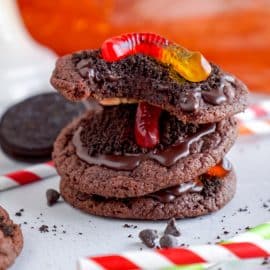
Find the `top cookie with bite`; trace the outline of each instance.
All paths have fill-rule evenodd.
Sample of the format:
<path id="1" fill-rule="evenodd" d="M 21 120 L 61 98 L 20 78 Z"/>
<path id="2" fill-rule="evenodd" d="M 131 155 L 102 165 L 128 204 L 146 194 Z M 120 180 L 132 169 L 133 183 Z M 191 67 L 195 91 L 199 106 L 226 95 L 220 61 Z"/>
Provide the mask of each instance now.
<path id="1" fill-rule="evenodd" d="M 161 108 L 176 116 L 181 121 L 186 122 L 200 124 L 220 121 L 244 110 L 247 105 L 247 98 L 248 94 L 247 87 L 238 79 L 232 75 L 223 71 L 217 66 L 213 64 L 208 64 L 210 68 L 208 77 L 203 80 L 195 82 L 188 80 L 182 75 L 177 72 L 172 65 L 167 65 L 155 58 L 141 53 L 137 53 L 127 56 L 116 61 L 108 61 L 104 58 L 104 54 L 102 50 L 87 50 L 78 52 L 61 57 L 57 61 L 55 69 L 51 78 L 51 82 L 54 87 L 67 98 L 74 101 L 85 100 L 94 98 L 104 105 L 116 105 L 122 103 L 138 103 L 142 101 Z"/>

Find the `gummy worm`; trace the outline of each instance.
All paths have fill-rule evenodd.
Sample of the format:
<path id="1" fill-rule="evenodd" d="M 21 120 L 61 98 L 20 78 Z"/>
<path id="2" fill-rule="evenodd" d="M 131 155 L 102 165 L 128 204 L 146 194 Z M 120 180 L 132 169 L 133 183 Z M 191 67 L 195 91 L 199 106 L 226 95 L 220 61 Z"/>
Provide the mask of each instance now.
<path id="1" fill-rule="evenodd" d="M 193 52 L 188 50 L 181 46 L 171 42 L 168 40 L 158 35 L 151 33 L 129 33 L 107 39 L 103 43 L 101 47 L 101 54 L 103 59 L 109 62 L 117 61 L 134 54 L 141 53 L 152 57 L 164 64 L 170 66 L 185 79 L 192 82 L 197 82 L 205 80 L 211 72 L 211 66 L 209 63 L 200 52 Z"/>

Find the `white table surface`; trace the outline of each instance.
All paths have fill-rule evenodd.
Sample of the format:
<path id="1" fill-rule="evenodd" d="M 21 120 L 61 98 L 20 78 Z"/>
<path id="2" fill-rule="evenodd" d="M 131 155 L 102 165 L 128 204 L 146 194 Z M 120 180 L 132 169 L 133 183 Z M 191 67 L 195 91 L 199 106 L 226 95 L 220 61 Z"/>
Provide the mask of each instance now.
<path id="1" fill-rule="evenodd" d="M 0 204 L 7 209 L 15 222 L 22 224 L 25 244 L 21 255 L 11 270 L 26 270 L 33 269 L 46 270 L 50 269 L 61 270 L 75 270 L 77 257 L 130 250 L 139 250 L 143 246 L 137 238 L 139 230 L 147 228 L 154 228 L 162 232 L 167 222 L 141 222 L 103 218 L 86 215 L 62 202 L 50 208 L 46 204 L 45 191 L 49 188 L 58 188 L 59 178 L 53 177 L 38 183 L 22 187 L 0 193 Z M 199 244 L 216 241 L 217 234 L 225 239 L 235 235 L 236 231 L 242 231 L 247 226 L 252 226 L 270 220 L 270 208 L 264 208 L 263 203 L 270 199 L 270 135 L 263 137 L 252 137 L 240 138 L 228 155 L 236 170 L 238 177 L 237 192 L 234 199 L 223 209 L 210 215 L 193 219 L 179 220 L 178 224 L 182 233 L 179 242 L 189 244 Z M 26 166 L 26 164 L 9 159 L 1 151 L 0 156 L 0 170 L 1 174 Z M 267 269 L 267 265 L 263 267 L 257 262 L 243 264 L 234 264 L 226 265 L 221 269 Z M 49 225 L 49 233 L 42 233 L 37 229 L 44 224 Z M 130 228 L 122 228 L 125 223 L 137 225 L 138 229 Z M 21 208 L 25 209 L 20 218 L 14 214 Z M 249 211 L 243 212 L 236 211 L 247 206 Z M 57 231 L 52 233 L 53 225 L 57 225 Z M 229 235 L 223 235 L 224 228 L 229 231 Z M 127 238 L 130 233 L 133 238 Z"/>

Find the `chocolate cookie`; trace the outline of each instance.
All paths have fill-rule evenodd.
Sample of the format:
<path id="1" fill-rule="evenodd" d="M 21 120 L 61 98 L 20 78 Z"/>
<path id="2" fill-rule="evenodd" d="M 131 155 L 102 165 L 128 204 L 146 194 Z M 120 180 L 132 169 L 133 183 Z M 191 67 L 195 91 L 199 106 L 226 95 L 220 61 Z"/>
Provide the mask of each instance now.
<path id="1" fill-rule="evenodd" d="M 106 198 L 100 196 L 92 195 L 92 196 L 77 190 L 75 186 L 72 185 L 70 179 L 62 178 L 60 188 L 62 197 L 70 204 L 75 207 L 80 209 L 85 212 L 96 215 L 111 217 L 134 219 L 161 220 L 161 219 L 194 217 L 204 215 L 216 211 L 221 208 L 229 202 L 235 194 L 236 186 L 236 177 L 233 170 L 222 179 L 204 176 L 202 179 L 203 187 L 199 190 L 193 190 L 185 192 L 168 200 L 164 200 L 154 194 L 147 195 L 140 197 L 124 199 Z"/>
<path id="2" fill-rule="evenodd" d="M 139 54 L 128 57 L 116 62 L 107 62 L 102 59 L 99 50 L 88 50 L 61 57 L 57 61 L 55 69 L 51 78 L 52 85 L 67 98 L 71 100 L 82 100 L 95 97 L 94 98 L 106 104 L 116 104 L 120 102 L 134 102 L 143 101 L 161 108 L 175 115 L 184 122 L 193 123 L 203 123 L 216 122 L 242 111 L 247 107 L 247 88 L 242 82 L 233 76 L 224 72 L 215 65 L 212 65 L 212 70 L 210 76 L 204 81 L 195 83 L 187 81 L 178 74 L 174 73 L 169 67 L 164 65 L 152 58 Z"/>
<path id="3" fill-rule="evenodd" d="M 21 230 L 19 226 L 13 223 L 6 211 L 0 206 L 0 270 L 4 270 L 8 268 L 9 266 L 13 264 L 16 258 L 20 253 L 22 249 L 23 245 L 23 238 Z"/>
<path id="4" fill-rule="evenodd" d="M 61 129 L 73 119 L 85 110 L 84 105 L 80 103 L 76 104 L 65 100 L 62 96 L 57 93 L 46 93 L 31 97 L 9 108 L 2 117 L 0 124 L 0 143 L 4 151 L 8 154 L 21 159 L 37 158 L 50 159 L 53 146 L 53 143 Z"/>
<path id="5" fill-rule="evenodd" d="M 53 158 L 59 174 L 62 178 L 66 178 L 75 189 L 85 193 L 118 198 L 141 196 L 175 185 L 191 180 L 204 173 L 211 167 L 217 164 L 224 156 L 234 143 L 237 135 L 236 121 L 232 118 L 221 121 L 217 123 L 204 125 L 184 124 L 166 112 L 162 115 L 160 123 L 161 131 L 161 140 L 155 149 L 149 150 L 137 147 L 133 137 L 134 132 L 132 120 L 136 105 L 122 105 L 113 107 L 105 107 L 103 111 L 98 113 L 88 112 L 62 130 L 55 143 Z M 177 152 L 176 156 L 171 151 Z"/>

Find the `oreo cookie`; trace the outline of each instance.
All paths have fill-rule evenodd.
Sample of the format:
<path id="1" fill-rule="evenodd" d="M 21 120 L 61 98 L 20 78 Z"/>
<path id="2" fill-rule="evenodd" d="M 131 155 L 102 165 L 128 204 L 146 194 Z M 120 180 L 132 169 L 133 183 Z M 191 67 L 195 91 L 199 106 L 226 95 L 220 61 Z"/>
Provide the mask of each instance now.
<path id="1" fill-rule="evenodd" d="M 85 106 L 81 103 L 73 103 L 66 100 L 60 95 L 57 93 L 45 93 L 39 95 L 33 96 L 25 100 L 10 107 L 2 116 L 0 124 L 0 143 L 3 150 L 9 155 L 15 158 L 29 161 L 33 160 L 50 159 L 54 141 L 62 128 L 78 115 L 85 111 Z"/>

